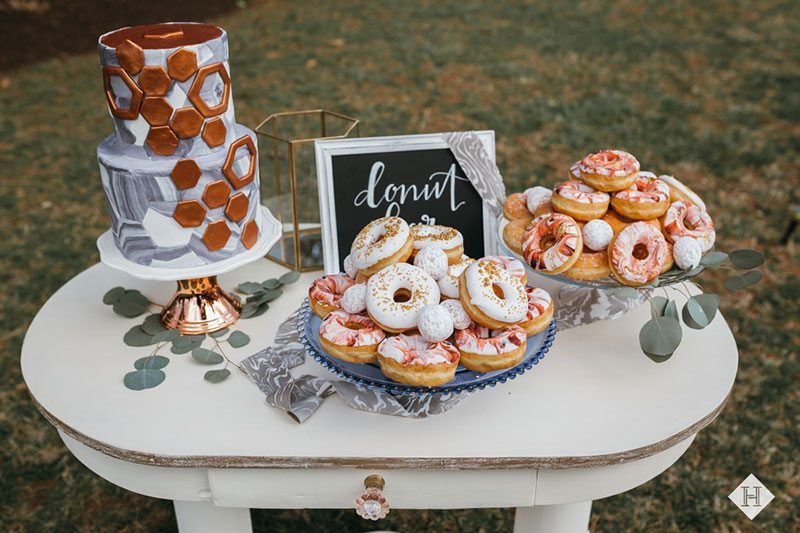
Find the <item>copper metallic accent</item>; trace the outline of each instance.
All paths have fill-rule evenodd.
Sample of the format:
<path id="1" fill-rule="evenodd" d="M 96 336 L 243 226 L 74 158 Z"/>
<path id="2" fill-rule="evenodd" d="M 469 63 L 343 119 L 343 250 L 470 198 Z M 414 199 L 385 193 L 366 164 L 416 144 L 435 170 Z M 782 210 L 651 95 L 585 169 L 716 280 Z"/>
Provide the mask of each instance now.
<path id="1" fill-rule="evenodd" d="M 114 48 L 126 40 L 130 40 L 145 49 L 164 49 L 199 44 L 222 36 L 222 30 L 215 26 L 207 24 L 185 23 L 160 23 L 123 28 L 104 35 L 100 41 L 103 45 Z"/>
<path id="2" fill-rule="evenodd" d="M 232 222 L 239 222 L 247 213 L 249 205 L 249 201 L 246 194 L 243 192 L 239 192 L 229 198 L 225 210 L 226 215 Z"/>
<path id="3" fill-rule="evenodd" d="M 170 122 L 170 126 L 175 133 L 180 138 L 189 138 L 197 136 L 200 133 L 204 118 L 192 107 L 183 107 L 176 110 L 174 116 Z"/>
<path id="4" fill-rule="evenodd" d="M 175 31 L 169 31 L 162 33 L 154 32 L 145 33 L 143 37 L 149 40 L 159 40 L 161 41 L 179 39 L 184 37 L 184 30 L 179 29 Z"/>
<path id="5" fill-rule="evenodd" d="M 119 64 L 129 75 L 133 76 L 139 73 L 142 69 L 144 65 L 144 54 L 142 48 L 131 40 L 126 40 L 120 44 L 115 48 L 117 59 Z"/>
<path id="6" fill-rule="evenodd" d="M 252 219 L 244 224 L 241 234 L 241 240 L 243 244 L 247 249 L 251 249 L 253 245 L 257 242 L 259 230 L 255 220 Z"/>
<path id="7" fill-rule="evenodd" d="M 202 137 L 208 146 L 213 148 L 222 145 L 225 141 L 227 130 L 221 118 L 215 118 L 207 122 L 203 128 Z"/>
<path id="8" fill-rule="evenodd" d="M 163 126 L 167 125 L 173 110 L 171 106 L 165 98 L 158 96 L 146 96 L 143 101 L 140 108 L 140 113 L 151 126 Z"/>
<path id="9" fill-rule="evenodd" d="M 137 118 L 139 113 L 139 108 L 143 98 L 143 92 L 130 77 L 125 70 L 120 67 L 115 67 L 103 66 L 103 73 L 105 93 L 109 108 L 113 116 L 122 119 L 129 120 L 133 120 Z M 128 108 L 120 108 L 116 106 L 115 97 L 111 84 L 111 76 L 117 76 L 124 82 L 131 92 L 130 104 Z"/>
<path id="10" fill-rule="evenodd" d="M 194 187 L 197 183 L 202 173 L 202 171 L 194 160 L 190 159 L 180 159 L 175 165 L 170 174 L 177 189 L 188 189 Z"/>
<path id="11" fill-rule="evenodd" d="M 160 66 L 146 66 L 142 68 L 138 80 L 139 87 L 143 90 L 146 95 L 151 96 L 165 96 L 170 86 L 171 80 L 165 68 Z"/>
<path id="12" fill-rule="evenodd" d="M 168 56 L 167 63 L 169 75 L 174 79 L 180 81 L 185 81 L 197 71 L 197 57 L 194 51 L 182 48 Z"/>
<path id="13" fill-rule="evenodd" d="M 231 190 L 230 186 L 223 180 L 217 180 L 207 185 L 203 193 L 202 198 L 206 205 L 210 208 L 217 208 L 222 206 L 226 203 Z"/>
<path id="14" fill-rule="evenodd" d="M 210 251 L 215 251 L 223 248 L 226 244 L 231 235 L 231 231 L 228 226 L 225 220 L 217 220 L 208 224 L 203 234 L 202 239 Z"/>
<path id="15" fill-rule="evenodd" d="M 210 117 L 218 115 L 222 113 L 227 109 L 230 96 L 230 79 L 227 71 L 222 61 L 200 68 L 188 92 L 188 97 L 198 110 L 206 117 Z M 218 74 L 223 82 L 224 88 L 219 104 L 211 106 L 203 99 L 200 93 L 207 77 L 215 73 Z"/>
<path id="16" fill-rule="evenodd" d="M 159 155 L 172 155 L 175 151 L 178 145 L 179 141 L 174 132 L 167 126 L 159 126 L 155 127 L 151 127 L 146 138 L 146 142 L 154 152 Z"/>
<path id="17" fill-rule="evenodd" d="M 200 226 L 205 218 L 206 210 L 198 201 L 193 199 L 179 202 L 176 206 L 173 212 L 173 218 L 182 226 L 187 228 Z"/>
<path id="18" fill-rule="evenodd" d="M 216 276 L 192 279 L 178 281 L 178 290 L 161 313 L 161 322 L 167 329 L 175 329 L 186 335 L 210 333 L 232 325 L 239 318 L 241 310 L 241 303 L 237 297 L 226 292 L 218 285 Z"/>
<path id="19" fill-rule="evenodd" d="M 253 181 L 257 167 L 257 153 L 255 145 L 251 137 L 246 135 L 234 141 L 229 147 L 227 156 L 223 166 L 222 170 L 225 175 L 233 185 L 235 189 L 239 189 L 244 186 Z M 246 147 L 249 152 L 249 167 L 247 172 L 242 177 L 238 176 L 233 168 L 237 150 L 242 147 Z"/>

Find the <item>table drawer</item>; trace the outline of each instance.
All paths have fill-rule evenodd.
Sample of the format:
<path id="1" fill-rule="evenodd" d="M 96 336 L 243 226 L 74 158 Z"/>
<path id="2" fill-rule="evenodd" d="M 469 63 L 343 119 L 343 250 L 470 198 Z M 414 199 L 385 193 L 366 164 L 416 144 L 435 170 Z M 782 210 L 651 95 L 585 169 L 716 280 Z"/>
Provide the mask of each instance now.
<path id="1" fill-rule="evenodd" d="M 384 495 L 392 508 L 423 509 L 436 509 L 533 506 L 537 470 L 389 470 L 315 469 L 300 470 L 284 469 L 209 469 L 208 474 L 213 501 L 220 506 L 264 508 L 345 508 L 352 507 L 356 498 L 364 492 L 364 479 L 371 474 L 378 474 L 385 479 Z"/>

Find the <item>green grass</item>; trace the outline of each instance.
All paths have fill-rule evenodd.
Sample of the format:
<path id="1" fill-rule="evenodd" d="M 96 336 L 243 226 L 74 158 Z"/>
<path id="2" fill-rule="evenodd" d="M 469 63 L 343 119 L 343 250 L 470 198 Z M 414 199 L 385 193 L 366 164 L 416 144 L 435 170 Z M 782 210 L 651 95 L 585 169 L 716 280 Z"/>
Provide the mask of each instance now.
<path id="1" fill-rule="evenodd" d="M 799 463 L 800 384 L 800 288 L 797 245 L 779 245 L 790 205 L 800 203 L 800 37 L 800 9 L 795 1 L 650 2 L 448 2 L 256 2 L 215 22 L 229 30 L 237 118 L 250 127 L 274 111 L 322 107 L 361 118 L 363 136 L 490 128 L 497 131 L 498 163 L 510 191 L 536 183 L 552 184 L 564 177 L 568 165 L 585 152 L 610 145 L 637 153 L 645 168 L 676 174 L 703 195 L 718 226 L 719 248 L 756 247 L 767 253 L 766 281 L 745 294 L 723 294 L 722 309 L 738 340 L 741 363 L 731 400 L 718 420 L 700 434 L 688 452 L 667 472 L 633 491 L 594 503 L 591 527 L 598 530 L 701 531 L 797 531 L 800 493 Z M 95 476 L 69 455 L 56 434 L 30 403 L 17 361 L 25 329 L 42 303 L 63 283 L 99 259 L 93 241 L 109 225 L 93 147 L 113 128 L 105 112 L 97 56 L 88 54 L 38 63 L 0 76 L 0 279 L 4 288 L 0 316 L 0 530 L 173 530 L 174 520 L 170 503 L 128 493 Z M 395 511 L 381 527 L 405 531 L 509 531 L 512 523 L 512 510 Z M 257 531 L 362 531 L 371 528 L 351 511 L 268 511 L 253 511 Z M 725 497 L 751 471 L 777 495 L 772 504 L 751 523 Z M 712 273 L 702 278 L 709 290 L 723 291 L 720 277 Z"/>

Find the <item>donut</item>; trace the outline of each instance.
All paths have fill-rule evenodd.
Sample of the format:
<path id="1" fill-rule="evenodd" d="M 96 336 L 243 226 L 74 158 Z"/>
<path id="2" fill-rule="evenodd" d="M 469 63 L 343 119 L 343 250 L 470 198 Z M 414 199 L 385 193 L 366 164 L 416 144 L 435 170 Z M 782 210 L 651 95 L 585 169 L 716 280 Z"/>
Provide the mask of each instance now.
<path id="1" fill-rule="evenodd" d="M 648 283 L 658 276 L 666 259 L 668 251 L 667 243 L 663 235 L 649 224 L 642 222 L 635 222 L 622 230 L 611 242 L 608 250 L 609 262 L 612 276 L 623 284 L 631 286 L 640 286 Z"/>
<path id="2" fill-rule="evenodd" d="M 446 340 L 453 334 L 454 328 L 454 323 L 453 316 L 447 308 L 437 304 L 433 304 L 424 307 L 419 310 L 417 318 L 419 334 L 428 342 L 438 342 Z"/>
<path id="3" fill-rule="evenodd" d="M 379 345 L 385 338 L 385 333 L 377 324 L 368 317 L 360 314 L 351 314 L 341 310 L 337 310 L 330 313 L 323 321 L 319 328 L 318 337 L 323 348 L 330 354 L 342 360 L 354 363 L 367 363 L 375 361 Z"/>
<path id="4" fill-rule="evenodd" d="M 526 205 L 532 219 L 534 214 L 543 204 L 547 204 L 550 200 L 552 196 L 552 192 L 551 190 L 541 186 L 535 186 L 525 190 L 524 192 L 526 199 Z"/>
<path id="5" fill-rule="evenodd" d="M 341 297 L 340 305 L 342 310 L 348 313 L 354 314 L 363 313 L 366 309 L 366 294 L 367 292 L 365 283 L 358 283 L 346 289 Z"/>
<path id="6" fill-rule="evenodd" d="M 527 309 L 527 296 L 524 287 L 519 278 L 490 261 L 481 259 L 467 267 L 460 277 L 459 290 L 461 302 L 467 312 L 475 322 L 493 329 L 501 329 L 520 322 L 525 316 Z"/>
<path id="7" fill-rule="evenodd" d="M 358 270 L 353 263 L 352 256 L 348 254 L 343 261 L 343 266 L 345 273 L 352 279 L 356 279 L 358 272 Z"/>
<path id="8" fill-rule="evenodd" d="M 625 227 L 637 221 L 620 215 L 612 210 L 610 210 L 600 219 L 606 222 L 611 226 L 614 235 L 616 235 L 625 228 Z M 644 221 L 660 231 L 661 231 L 661 222 L 657 219 L 652 219 Z"/>
<path id="9" fill-rule="evenodd" d="M 670 193 L 669 186 L 664 182 L 656 178 L 651 172 L 640 172 L 633 184 L 626 189 L 614 193 L 611 199 L 611 207 L 625 217 L 636 220 L 645 220 L 657 218 L 664 214 L 670 205 Z"/>
<path id="10" fill-rule="evenodd" d="M 367 282 L 366 310 L 370 317 L 385 331 L 397 333 L 416 328 L 417 324 L 417 313 L 424 306 L 439 303 L 440 291 L 436 283 L 431 276 L 421 269 L 407 263 L 398 263 L 389 266 L 369 278 Z"/>
<path id="11" fill-rule="evenodd" d="M 552 213 L 539 216 L 531 223 L 523 236 L 522 248 L 525 259 L 531 267 L 538 271 L 555 274 L 569 270 L 578 259 L 583 249 L 582 237 L 580 228 L 574 219 L 566 215 L 558 213 Z"/>
<path id="12" fill-rule="evenodd" d="M 507 256 L 486 256 L 481 259 L 482 260 L 493 262 L 501 268 L 509 272 L 518 278 L 524 286 L 527 282 L 526 271 L 522 262 L 515 258 Z"/>
<path id="13" fill-rule="evenodd" d="M 454 378 L 460 356 L 459 351 L 450 343 L 445 341 L 432 343 L 426 341 L 419 335 L 401 335 L 386 338 L 378 347 L 377 357 L 382 373 L 391 379 L 400 383 L 415 386 L 433 387 L 446 384 Z"/>
<path id="14" fill-rule="evenodd" d="M 673 252 L 674 248 L 673 244 L 667 240 L 667 252 L 664 256 L 664 258 L 661 269 L 660 274 L 663 274 L 667 272 L 672 269 L 675 264 L 674 256 Z"/>
<path id="15" fill-rule="evenodd" d="M 413 242 L 412 258 L 422 249 L 428 247 L 433 247 L 441 249 L 447 255 L 449 264 L 458 262 L 464 251 L 462 234 L 454 228 L 440 225 L 434 225 L 421 224 L 412 226 L 410 231 Z"/>
<path id="16" fill-rule="evenodd" d="M 602 217 L 608 209 L 610 198 L 608 194 L 597 190 L 581 182 L 575 181 L 566 181 L 555 187 L 551 201 L 555 210 L 568 215 L 578 220 L 587 221 Z"/>
<path id="17" fill-rule="evenodd" d="M 634 156 L 621 150 L 602 150 L 588 155 L 581 160 L 579 167 L 583 181 L 590 186 L 601 191 L 610 192 L 626 189 L 635 181 L 640 169 L 640 164 Z"/>
<path id="18" fill-rule="evenodd" d="M 699 266 L 702 255 L 702 250 L 699 241 L 690 237 L 681 237 L 676 240 L 673 250 L 674 261 L 681 270 L 690 270 Z"/>
<path id="19" fill-rule="evenodd" d="M 715 242 L 715 229 L 713 221 L 709 215 L 694 204 L 682 201 L 678 201 L 671 204 L 663 218 L 664 232 L 669 240 L 674 243 L 680 237 L 691 237 L 697 239 L 700 243 L 702 252 L 709 251 Z"/>
<path id="20" fill-rule="evenodd" d="M 439 248 L 428 246 L 420 250 L 414 255 L 413 264 L 428 273 L 434 280 L 438 280 L 447 273 L 449 266 L 449 260 L 445 252 Z"/>
<path id="21" fill-rule="evenodd" d="M 553 302 L 548 292 L 543 289 L 534 287 L 526 287 L 526 291 L 528 302 L 528 309 L 525 317 L 519 326 L 523 328 L 527 336 L 532 336 L 546 329 L 552 318 L 554 310 Z"/>
<path id="22" fill-rule="evenodd" d="M 392 264 L 406 261 L 412 253 L 413 247 L 413 242 L 407 222 L 401 218 L 392 216 L 373 220 L 359 232 L 352 244 L 351 253 L 353 264 L 358 271 L 366 276 L 370 276 L 383 268 Z"/>
<path id="23" fill-rule="evenodd" d="M 522 250 L 521 246 L 522 240 L 522 236 L 531 221 L 523 219 L 516 219 L 506 223 L 503 229 L 503 240 L 508 247 L 514 252 L 522 255 Z"/>
<path id="24" fill-rule="evenodd" d="M 475 260 L 466 256 L 462 256 L 461 260 L 458 262 L 449 266 L 447 274 L 437 281 L 442 297 L 451 298 L 460 298 L 459 293 L 460 277 L 464 270 L 470 265 L 475 262 Z"/>
<path id="25" fill-rule="evenodd" d="M 341 308 L 341 298 L 347 289 L 354 285 L 356 282 L 345 275 L 338 274 L 322 276 L 314 281 L 308 291 L 309 303 L 312 309 L 320 318 L 324 318 L 331 312 Z"/>
<path id="26" fill-rule="evenodd" d="M 532 216 L 527 206 L 527 197 L 525 193 L 514 193 L 507 196 L 503 206 L 503 213 L 506 219 L 510 220 L 521 219 L 531 219 Z"/>
<path id="27" fill-rule="evenodd" d="M 698 194 L 674 177 L 667 175 L 661 175 L 657 178 L 669 186 L 669 190 L 670 202 L 682 201 L 691 203 L 697 206 L 702 211 L 706 213 L 707 209 L 705 204 Z"/>
<path id="28" fill-rule="evenodd" d="M 525 331 L 520 327 L 515 325 L 495 331 L 480 325 L 473 325 L 465 329 L 456 331 L 454 338 L 456 347 L 460 353 L 461 365 L 470 370 L 481 372 L 489 372 L 509 368 L 518 364 L 524 358 L 527 341 Z"/>
<path id="29" fill-rule="evenodd" d="M 581 181 L 583 180 L 580 168 L 581 161 L 579 160 L 572 164 L 569 169 L 568 175 L 567 177 L 568 181 Z"/>
<path id="30" fill-rule="evenodd" d="M 592 280 L 601 279 L 610 276 L 610 271 L 607 250 L 593 251 L 585 246 L 577 261 L 567 270 L 563 274 L 570 278 L 580 280 Z"/>

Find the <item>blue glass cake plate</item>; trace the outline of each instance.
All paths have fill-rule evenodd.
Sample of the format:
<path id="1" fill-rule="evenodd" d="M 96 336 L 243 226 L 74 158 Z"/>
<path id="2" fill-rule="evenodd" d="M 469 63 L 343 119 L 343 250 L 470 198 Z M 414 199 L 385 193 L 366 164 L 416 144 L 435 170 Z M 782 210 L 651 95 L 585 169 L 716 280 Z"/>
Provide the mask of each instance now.
<path id="1" fill-rule="evenodd" d="M 310 355 L 322 366 L 342 379 L 368 388 L 381 390 L 394 394 L 408 394 L 421 395 L 468 392 L 494 386 L 515 378 L 537 365 L 549 350 L 553 343 L 556 332 L 555 321 L 551 321 L 550 325 L 542 332 L 527 339 L 526 352 L 521 362 L 512 368 L 486 373 L 471 371 L 459 365 L 453 380 L 445 385 L 434 387 L 419 387 L 400 384 L 383 375 L 378 363 L 360 364 L 347 362 L 336 358 L 326 352 L 319 342 L 318 331 L 322 320 L 314 313 L 306 299 L 300 309 L 299 332 L 301 341 Z"/>

